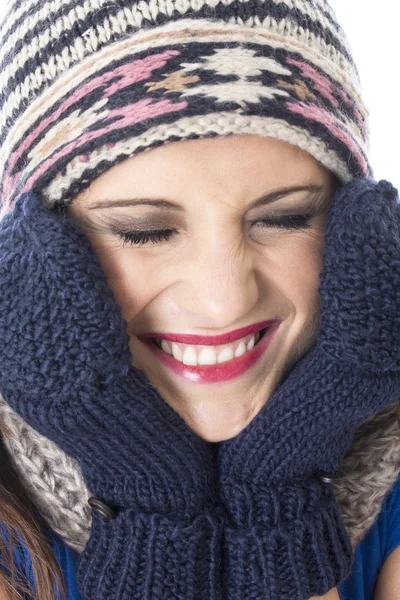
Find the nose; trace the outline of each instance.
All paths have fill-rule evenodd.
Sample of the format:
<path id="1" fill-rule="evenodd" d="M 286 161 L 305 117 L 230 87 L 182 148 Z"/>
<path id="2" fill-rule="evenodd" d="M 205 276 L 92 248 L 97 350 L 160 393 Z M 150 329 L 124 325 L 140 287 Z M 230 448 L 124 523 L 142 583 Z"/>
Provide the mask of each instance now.
<path id="1" fill-rule="evenodd" d="M 195 252 L 185 263 L 185 272 L 181 279 L 184 283 L 180 300 L 181 304 L 180 309 L 187 313 L 192 313 L 191 322 L 204 330 L 208 328 L 213 331 L 226 329 L 239 323 L 243 324 L 250 315 L 255 316 L 257 312 L 256 308 L 260 298 L 261 278 L 256 266 L 253 254 L 241 245 L 233 250 L 232 243 L 213 243 L 209 241 L 206 247 L 203 245 L 204 250 Z"/>

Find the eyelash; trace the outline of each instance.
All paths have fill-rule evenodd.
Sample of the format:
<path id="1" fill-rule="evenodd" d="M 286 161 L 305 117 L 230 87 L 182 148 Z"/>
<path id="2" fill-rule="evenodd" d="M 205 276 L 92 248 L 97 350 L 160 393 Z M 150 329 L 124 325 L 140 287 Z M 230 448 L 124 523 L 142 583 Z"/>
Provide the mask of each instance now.
<path id="1" fill-rule="evenodd" d="M 126 243 L 139 246 L 144 245 L 151 241 L 154 244 L 169 240 L 178 231 L 174 229 L 170 230 L 138 231 L 130 231 L 126 232 L 120 231 L 116 232 L 119 237 Z M 255 224 L 261 224 L 264 228 L 269 226 L 293 230 L 308 229 L 312 226 L 308 223 L 313 216 L 310 214 L 300 214 L 296 215 L 289 215 L 280 217 L 261 219 L 255 221 Z"/>

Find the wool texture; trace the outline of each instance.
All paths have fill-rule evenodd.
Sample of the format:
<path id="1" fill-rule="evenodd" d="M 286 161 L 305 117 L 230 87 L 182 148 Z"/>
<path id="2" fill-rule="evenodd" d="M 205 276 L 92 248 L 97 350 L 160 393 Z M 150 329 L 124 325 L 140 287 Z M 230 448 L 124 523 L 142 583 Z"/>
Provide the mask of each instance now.
<path id="1" fill-rule="evenodd" d="M 4 400 L 0 392 L 0 419 L 6 431 L 4 442 L 14 467 L 30 497 L 38 508 L 47 525 L 59 535 L 67 545 L 79 552 L 83 551 L 89 539 L 92 525 L 92 512 L 87 500 L 91 495 L 84 480 L 79 462 L 68 455 L 54 442 L 43 436 L 25 422 Z M 357 428 L 353 441 L 340 466 L 340 470 L 345 474 L 343 479 L 333 482 L 332 488 L 353 549 L 361 542 L 377 518 L 386 497 L 399 477 L 400 471 L 400 428 L 398 420 L 399 407 L 396 401 L 379 414 L 371 416 Z"/>
<path id="2" fill-rule="evenodd" d="M 30 190 L 38 192 L 49 207 L 66 206 L 103 172 L 124 159 L 170 141 L 234 134 L 253 134 L 275 138 L 297 146 L 308 152 L 344 184 L 357 177 L 373 177 L 368 157 L 369 147 L 368 111 L 363 102 L 359 75 L 346 37 L 331 6 L 324 0 L 205 0 L 151 0 L 138 3 L 132 0 L 65 0 L 28 0 L 23 3 L 12 0 L 0 32 L 0 217 L 10 211 L 19 195 Z"/>
<path id="3" fill-rule="evenodd" d="M 0 308 L 5 317 L 0 328 L 5 335 L 0 356 L 1 367 L 0 386 L 4 399 L 32 426 L 47 437 L 58 442 L 65 452 L 79 461 L 87 485 L 93 496 L 115 510 L 115 518 L 110 521 L 95 512 L 90 539 L 79 561 L 77 576 L 83 596 L 89 600 L 126 600 L 134 598 L 220 598 L 221 590 L 219 561 L 221 520 L 217 506 L 215 456 L 212 446 L 193 433 L 184 421 L 161 397 L 142 372 L 133 368 L 127 328 L 98 259 L 86 237 L 71 219 L 63 219 L 45 207 L 37 195 L 29 194 L 21 197 L 13 212 L 2 219 L 0 237 L 0 280 L 2 284 L 11 259 L 17 271 L 9 272 L 9 292 L 17 292 L 21 284 L 28 286 L 13 307 L 9 306 L 10 294 L 1 294 Z M 32 305 L 29 312 L 23 311 L 26 300 Z M 22 341 L 26 349 L 21 356 Z"/>
<path id="4" fill-rule="evenodd" d="M 143 599 L 305 600 L 327 592 L 349 574 L 354 546 L 366 534 L 400 471 L 400 430 L 395 419 L 399 385 L 399 229 L 395 190 L 388 182 L 372 183 L 367 109 L 362 98 L 360 79 L 347 38 L 327 0 L 144 0 L 139 3 L 129 0 L 8 0 L 6 17 L 0 25 L 0 260 L 0 329 L 1 335 L 0 418 L 7 429 L 4 440 L 23 483 L 49 525 L 81 553 L 78 578 L 86 600 Z M 141 373 L 132 371 L 125 328 L 99 265 L 83 236 L 63 217 L 64 209 L 103 172 L 131 156 L 169 142 L 231 134 L 269 136 L 304 149 L 346 186 L 336 204 L 341 206 L 331 220 L 331 244 L 325 260 L 325 318 L 318 352 L 309 353 L 285 380 L 258 416 L 236 439 L 216 449 L 202 443 L 168 407 Z M 115 510 L 115 518 L 108 520 L 89 508 L 88 497 L 95 495 Z M 345 481 L 327 485 L 315 476 L 319 469 L 345 469 Z"/>
<path id="5" fill-rule="evenodd" d="M 336 470 L 343 460 L 358 425 L 395 402 L 400 392 L 400 210 L 397 192 L 390 183 L 357 180 L 342 188 L 335 196 L 327 229 L 323 271 L 321 275 L 322 329 L 316 345 L 299 361 L 253 420 L 237 437 L 214 446 L 199 439 L 162 399 L 143 373 L 134 368 L 126 327 L 98 259 L 88 241 L 72 219 L 61 217 L 43 205 L 38 195 L 25 194 L 0 226 L 0 285 L 3 291 L 0 308 L 1 364 L 0 389 L 6 402 L 31 426 L 56 443 L 79 462 L 89 491 L 117 512 L 113 520 L 94 513 L 90 538 L 79 559 L 78 580 L 84 597 L 90 600 L 141 598 L 181 598 L 301 600 L 326 593 L 346 578 L 352 566 L 352 547 L 331 488 L 318 477 L 319 471 Z"/>

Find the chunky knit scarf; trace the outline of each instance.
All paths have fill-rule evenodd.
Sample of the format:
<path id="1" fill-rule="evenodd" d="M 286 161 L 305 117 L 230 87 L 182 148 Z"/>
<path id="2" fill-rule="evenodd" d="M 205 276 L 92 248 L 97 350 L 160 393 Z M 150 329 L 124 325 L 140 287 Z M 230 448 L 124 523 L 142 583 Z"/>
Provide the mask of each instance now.
<path id="1" fill-rule="evenodd" d="M 11 213 L 3 219 L 0 229 L 0 334 L 2 338 L 0 388 L 6 402 L 36 431 L 57 443 L 61 449 L 79 463 L 95 508 L 90 536 L 79 560 L 78 581 L 86 599 L 175 598 L 306 600 L 311 596 L 324 594 L 350 574 L 353 550 L 330 485 L 352 442 L 357 426 L 395 402 L 400 394 L 400 217 L 396 190 L 386 181 L 356 180 L 340 190 L 334 198 L 326 234 L 326 246 L 320 282 L 322 329 L 316 345 L 299 361 L 250 424 L 238 436 L 214 446 L 200 440 L 160 396 L 143 374 L 133 368 L 126 328 L 98 260 L 85 237 L 69 218 L 62 218 L 46 208 L 36 194 L 24 194 Z"/>

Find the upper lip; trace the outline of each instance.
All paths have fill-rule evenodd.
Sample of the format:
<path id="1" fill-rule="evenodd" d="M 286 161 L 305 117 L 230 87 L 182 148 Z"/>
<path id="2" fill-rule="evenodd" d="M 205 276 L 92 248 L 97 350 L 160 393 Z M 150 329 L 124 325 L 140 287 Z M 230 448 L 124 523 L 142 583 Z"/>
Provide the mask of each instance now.
<path id="1" fill-rule="evenodd" d="M 246 335 L 257 332 L 272 325 L 281 321 L 275 320 L 264 321 L 247 326 L 221 335 L 207 336 L 203 335 L 181 334 L 155 332 L 139 334 L 136 336 L 140 339 L 145 339 L 154 338 L 163 339 L 172 342 L 195 345 L 220 345 L 229 343 L 246 336 Z"/>

